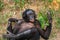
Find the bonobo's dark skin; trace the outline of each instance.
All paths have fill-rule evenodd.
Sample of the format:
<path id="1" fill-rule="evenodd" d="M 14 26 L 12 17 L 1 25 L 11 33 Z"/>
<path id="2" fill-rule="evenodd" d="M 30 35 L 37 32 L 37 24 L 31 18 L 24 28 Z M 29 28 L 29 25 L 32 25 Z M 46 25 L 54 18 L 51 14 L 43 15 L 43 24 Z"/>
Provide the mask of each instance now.
<path id="1" fill-rule="evenodd" d="M 9 22 L 9 24 L 7 29 L 9 32 L 8 32 L 9 34 L 5 35 L 7 38 L 9 38 L 9 40 L 13 40 L 14 39 L 14 40 L 26 40 L 20 37 L 26 37 L 27 38 L 27 40 L 40 40 L 40 36 L 46 40 L 48 40 L 49 37 L 51 32 L 51 29 L 52 29 L 52 18 L 50 13 L 47 13 L 48 16 L 47 16 L 49 21 L 49 25 L 46 28 L 45 30 L 43 30 L 41 29 L 41 26 L 38 20 L 36 19 L 36 14 L 35 14 L 35 11 L 31 9 L 28 9 L 23 12 L 22 17 L 23 17 L 23 19 L 15 19 L 15 18 L 10 18 L 8 21 Z M 32 33 L 31 38 L 27 38 L 27 37 L 29 37 L 29 36 L 27 36 L 28 33 Z M 12 22 L 15 22 L 16 24 L 14 25 L 14 28 L 12 29 Z M 33 33 L 32 32 L 24 32 L 28 30 L 31 29 L 31 31 L 33 31 Z M 36 31 L 33 31 L 31 28 L 36 28 L 37 30 Z M 35 33 L 34 35 L 33 33 Z M 21 35 L 23 35 L 21 36 Z M 29 34 L 30 35 L 30 34 Z M 25 35 L 25 36 L 24 36 Z"/>

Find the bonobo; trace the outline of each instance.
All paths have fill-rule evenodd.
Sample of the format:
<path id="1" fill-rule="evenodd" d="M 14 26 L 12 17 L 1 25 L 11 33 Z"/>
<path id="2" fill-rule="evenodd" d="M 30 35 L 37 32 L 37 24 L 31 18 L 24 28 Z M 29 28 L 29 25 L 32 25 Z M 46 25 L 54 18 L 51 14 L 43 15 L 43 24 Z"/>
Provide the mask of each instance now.
<path id="1" fill-rule="evenodd" d="M 24 39 L 29 40 L 40 40 L 40 36 L 46 40 L 48 40 L 52 27 L 52 18 L 50 13 L 47 13 L 48 17 L 47 15 L 49 22 L 49 24 L 44 31 L 43 29 L 42 31 L 41 26 L 39 22 L 36 18 L 36 16 L 35 11 L 31 9 L 28 9 L 24 11 L 22 15 L 22 18 L 24 19 L 19 19 L 11 18 L 7 21 L 9 21 L 8 29 L 7 27 L 8 34 L 7 34 L 4 36 L 10 39 L 8 40 L 26 40 Z M 13 22 L 17 23 L 15 24 L 13 30 L 12 27 L 12 22 Z"/>

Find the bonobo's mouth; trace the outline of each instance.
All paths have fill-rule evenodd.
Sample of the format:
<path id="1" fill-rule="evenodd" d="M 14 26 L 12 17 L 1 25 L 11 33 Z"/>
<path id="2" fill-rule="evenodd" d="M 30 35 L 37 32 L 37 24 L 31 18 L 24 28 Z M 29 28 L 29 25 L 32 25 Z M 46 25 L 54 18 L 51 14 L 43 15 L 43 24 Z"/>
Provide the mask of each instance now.
<path id="1" fill-rule="evenodd" d="M 31 19 L 30 22 L 34 22 L 34 19 Z"/>

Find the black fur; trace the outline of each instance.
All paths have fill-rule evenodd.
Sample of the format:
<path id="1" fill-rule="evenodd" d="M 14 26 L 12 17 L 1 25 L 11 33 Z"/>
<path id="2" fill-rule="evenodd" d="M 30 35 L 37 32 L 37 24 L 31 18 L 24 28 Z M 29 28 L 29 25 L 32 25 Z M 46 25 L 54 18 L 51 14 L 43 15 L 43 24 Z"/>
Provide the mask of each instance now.
<path id="1" fill-rule="evenodd" d="M 40 36 L 42 36 L 45 40 L 48 40 L 49 37 L 50 36 L 51 30 L 52 29 L 52 18 L 51 16 L 50 13 L 47 13 L 48 14 L 49 26 L 46 27 L 46 30 L 43 30 L 40 28 L 40 24 L 38 20 L 36 20 L 36 14 L 35 14 L 35 11 L 31 9 L 28 9 L 24 11 L 22 15 L 24 21 L 21 21 L 21 23 L 18 24 L 23 24 L 23 22 L 29 23 L 30 21 L 29 21 L 29 18 L 27 17 L 27 13 L 32 13 L 34 15 L 34 22 L 33 23 L 35 26 L 36 29 L 37 29 L 37 31 L 35 35 L 32 35 L 32 38 L 28 39 L 27 40 L 30 40 L 31 39 L 31 40 L 39 40 Z M 11 32 L 11 34 L 9 33 L 11 37 L 11 35 L 15 34 L 13 32 L 14 32 L 14 30 L 18 30 L 18 29 L 16 29 L 18 25 L 16 26 L 16 28 L 14 28 L 14 30 L 12 29 L 12 24 L 10 22 L 12 21 L 12 22 L 17 22 L 18 23 L 19 20 L 14 18 L 9 19 L 9 22 L 10 24 L 8 26 L 7 30 Z M 16 34 L 14 40 L 26 40 L 21 38 L 21 39 L 15 39 L 15 38 L 18 38 L 16 37 L 18 34 Z M 13 40 L 13 39 L 9 39 L 9 40 Z M 20 31 L 17 31 L 16 33 Z M 18 20 L 16 21 L 16 20 Z M 11 30 L 13 30 L 11 31 Z M 14 20 L 13 20 L 14 19 Z M 11 25 L 10 24 L 11 24 Z M 19 33 L 20 34 L 20 33 Z M 6 35 L 5 35 L 6 36 Z M 8 36 L 8 35 L 7 35 Z M 28 36 L 27 36 L 28 37 Z"/>

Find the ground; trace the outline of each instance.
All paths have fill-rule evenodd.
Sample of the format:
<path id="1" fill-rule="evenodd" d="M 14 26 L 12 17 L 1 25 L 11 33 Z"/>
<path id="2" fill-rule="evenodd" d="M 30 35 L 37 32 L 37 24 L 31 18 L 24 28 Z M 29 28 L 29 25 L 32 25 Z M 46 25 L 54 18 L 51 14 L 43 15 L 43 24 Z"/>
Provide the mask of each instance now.
<path id="1" fill-rule="evenodd" d="M 54 10 L 53 20 L 52 25 L 53 23 L 52 27 L 52 30 L 49 40 L 60 40 L 60 30 L 59 32 L 60 28 L 59 25 L 60 27 L 59 22 L 60 24 L 60 13 L 59 15 L 60 11 L 60 2 L 59 2 L 55 0 L 54 0 L 50 3 L 46 2 L 48 1 L 36 0 L 29 0 L 29 5 L 28 3 L 24 4 L 25 5 L 18 3 L 17 5 L 17 1 L 15 6 L 15 2 L 11 0 L 2 0 L 4 1 L 0 0 L 3 2 L 4 6 L 3 8 L 1 7 L 2 8 L 0 12 L 0 37 L 1 39 L 0 40 L 4 40 L 1 38 L 2 34 L 5 34 L 6 33 L 6 29 L 8 21 L 8 19 L 12 17 L 17 18 L 21 18 L 22 16 L 21 15 L 24 10 L 30 8 L 28 9 L 32 9 L 35 10 L 36 14 L 37 14 L 42 11 L 43 12 L 45 12 L 49 9 L 47 8 L 52 8 L 50 9 Z M 22 7 L 19 5 L 24 5 Z M 43 40 L 42 38 L 41 40 Z M 57 23 L 57 21 L 58 21 L 58 22 Z"/>

